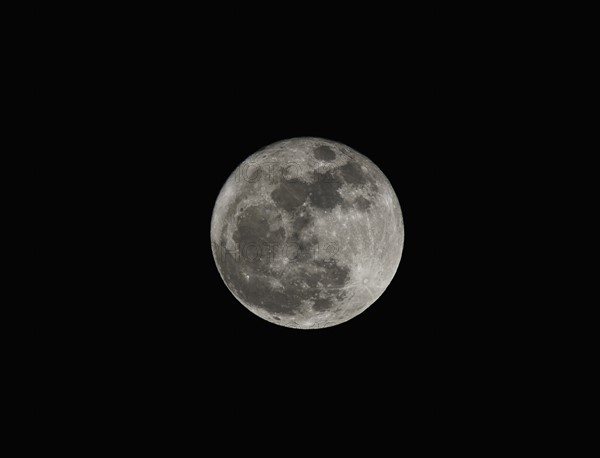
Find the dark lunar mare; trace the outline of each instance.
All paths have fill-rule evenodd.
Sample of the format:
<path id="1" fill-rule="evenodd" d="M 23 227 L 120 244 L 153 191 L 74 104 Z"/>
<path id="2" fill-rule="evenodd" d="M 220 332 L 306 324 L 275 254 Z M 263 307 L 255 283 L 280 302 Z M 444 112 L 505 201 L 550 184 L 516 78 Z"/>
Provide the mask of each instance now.
<path id="1" fill-rule="evenodd" d="M 291 209 L 291 204 L 277 207 L 266 205 L 249 206 L 238 215 L 233 238 L 237 245 L 235 250 L 226 250 L 226 236 L 222 236 L 217 261 L 227 283 L 235 286 L 235 293 L 241 299 L 254 306 L 259 307 L 273 314 L 286 315 L 294 315 L 303 300 L 315 302 L 315 310 L 324 311 L 335 303 L 334 299 L 341 299 L 345 295 L 338 289 L 343 287 L 349 276 L 349 269 L 333 260 L 313 259 L 314 251 L 317 241 L 314 237 L 306 237 L 305 231 L 309 228 L 312 218 L 307 212 L 297 213 L 293 221 L 294 232 L 287 239 L 283 228 L 274 231 L 269 229 L 270 224 L 278 213 L 279 208 Z M 299 249 L 284 271 L 276 270 L 276 264 L 272 262 L 275 256 L 283 256 L 282 247 L 294 245 Z M 281 279 L 282 289 L 276 289 L 270 284 L 273 278 Z M 294 196 L 284 202 L 296 201 Z"/>
<path id="2" fill-rule="evenodd" d="M 317 147 L 316 147 L 313 152 L 314 157 L 317 159 L 327 161 L 331 161 L 335 160 L 336 156 L 335 152 L 330 148 L 328 146 L 322 145 Z"/>

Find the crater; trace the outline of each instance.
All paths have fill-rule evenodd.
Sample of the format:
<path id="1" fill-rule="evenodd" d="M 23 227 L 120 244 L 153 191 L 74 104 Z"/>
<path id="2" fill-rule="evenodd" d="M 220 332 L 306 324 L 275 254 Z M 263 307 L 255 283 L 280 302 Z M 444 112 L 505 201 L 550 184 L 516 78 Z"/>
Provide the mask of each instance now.
<path id="1" fill-rule="evenodd" d="M 335 160 L 336 155 L 334 151 L 329 148 L 328 146 L 322 145 L 314 149 L 313 154 L 315 158 L 320 160 L 327 161 L 331 161 Z"/>

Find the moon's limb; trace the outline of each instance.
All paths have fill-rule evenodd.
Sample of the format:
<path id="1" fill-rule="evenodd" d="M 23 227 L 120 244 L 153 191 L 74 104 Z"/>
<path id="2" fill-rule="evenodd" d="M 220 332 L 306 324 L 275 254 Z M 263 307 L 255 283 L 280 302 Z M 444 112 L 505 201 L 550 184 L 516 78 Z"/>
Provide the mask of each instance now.
<path id="1" fill-rule="evenodd" d="M 385 290 L 397 271 L 403 249 L 404 229 L 400 205 L 391 185 L 379 168 L 363 155 L 342 144 L 319 138 L 294 138 L 267 146 L 244 161 L 228 179 L 218 196 L 211 223 L 211 239 L 216 263 L 223 280 L 234 296 L 252 312 L 271 322 L 285 326 L 306 329 L 328 327 L 347 321 L 369 307 Z"/>

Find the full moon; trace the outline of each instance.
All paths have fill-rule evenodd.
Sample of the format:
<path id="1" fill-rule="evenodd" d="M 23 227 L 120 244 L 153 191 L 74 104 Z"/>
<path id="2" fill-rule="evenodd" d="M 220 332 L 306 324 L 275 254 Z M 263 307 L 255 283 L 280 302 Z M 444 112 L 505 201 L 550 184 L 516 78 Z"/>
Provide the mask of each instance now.
<path id="1" fill-rule="evenodd" d="M 225 182 L 216 200 L 211 221 L 211 239 L 213 255 L 220 274 L 231 293 L 250 311 L 269 322 L 290 328 L 313 329 L 330 327 L 347 321 L 357 316 L 377 300 L 392 281 L 400 262 L 404 239 L 404 226 L 400 205 L 391 184 L 383 173 L 371 160 L 344 144 L 320 138 L 304 137 L 280 141 L 267 146 L 246 159 Z"/>

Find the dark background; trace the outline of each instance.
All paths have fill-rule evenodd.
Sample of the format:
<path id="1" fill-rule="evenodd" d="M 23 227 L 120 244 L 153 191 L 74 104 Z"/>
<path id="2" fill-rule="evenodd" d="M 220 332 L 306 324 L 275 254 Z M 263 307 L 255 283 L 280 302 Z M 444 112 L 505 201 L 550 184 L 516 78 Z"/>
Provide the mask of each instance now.
<path id="1" fill-rule="evenodd" d="M 324 373 L 349 372 L 358 377 L 379 373 L 378 379 L 404 365 L 415 368 L 430 368 L 455 352 L 474 351 L 473 335 L 485 332 L 485 323 L 471 327 L 481 310 L 473 307 L 470 296 L 476 289 L 473 279 L 469 245 L 476 240 L 478 197 L 466 177 L 479 160 L 475 147 L 485 126 L 458 83 L 447 76 L 440 77 L 435 69 L 409 71 L 392 65 L 380 67 L 349 62 L 351 70 L 308 63 L 300 70 L 294 65 L 259 65 L 225 72 L 214 79 L 173 81 L 173 92 L 150 99 L 151 105 L 138 126 L 148 148 L 133 157 L 135 198 L 127 212 L 144 212 L 142 234 L 132 233 L 132 243 L 141 247 L 144 273 L 149 270 L 148 278 L 139 278 L 145 300 L 138 304 L 132 317 L 157 349 L 167 345 L 169 357 L 183 360 L 201 358 L 203 364 L 232 367 L 245 371 L 251 380 L 259 374 L 298 373 L 317 382 Z M 209 232 L 214 201 L 228 176 L 245 157 L 274 141 L 297 136 L 319 136 L 344 143 L 371 158 L 389 178 L 399 198 L 404 217 L 406 236 L 403 255 L 396 277 L 381 298 L 360 316 L 340 326 L 316 331 L 302 331 L 276 326 L 253 315 L 232 296 L 219 276 L 211 251 Z"/>
<path id="2" fill-rule="evenodd" d="M 470 438 L 474 427 L 489 428 L 481 418 L 511 406 L 511 390 L 522 391 L 524 368 L 533 366 L 545 342 L 535 342 L 530 351 L 523 351 L 516 336 L 541 325 L 524 320 L 523 303 L 535 300 L 508 288 L 530 278 L 513 267 L 527 265 L 522 256 L 507 257 L 511 237 L 527 244 L 529 235 L 508 196 L 528 153 L 537 149 L 534 136 L 523 142 L 518 135 L 531 131 L 534 104 L 553 105 L 552 91 L 541 86 L 545 76 L 527 71 L 545 45 L 553 57 L 555 47 L 528 25 L 540 23 L 540 14 L 492 24 L 499 12 L 474 16 L 471 8 L 447 8 L 426 6 L 422 15 L 361 9 L 354 20 L 301 6 L 271 22 L 272 9 L 260 15 L 264 24 L 228 3 L 224 14 L 153 11 L 107 11 L 108 20 L 79 17 L 64 28 L 49 20 L 52 40 L 37 37 L 23 59 L 34 64 L 25 93 L 35 99 L 35 105 L 21 107 L 47 127 L 24 135 L 43 141 L 39 160 L 24 154 L 33 171 L 49 177 L 62 196 L 38 194 L 51 213 L 41 218 L 36 237 L 51 225 L 74 253 L 63 256 L 61 241 L 48 241 L 59 252 L 43 270 L 60 276 L 49 285 L 28 285 L 44 294 L 36 351 L 48 364 L 34 381 L 48 386 L 49 397 L 63 402 L 49 381 L 54 381 L 86 415 L 107 412 L 109 426 L 121 422 L 124 436 L 141 423 L 174 425 L 178 432 L 202 433 L 201 444 L 213 431 L 229 433 L 224 442 L 248 447 L 229 427 L 259 427 L 258 446 L 273 438 L 283 438 L 288 445 L 311 444 L 334 424 L 343 426 L 342 434 L 328 434 L 337 443 L 355 444 L 366 426 L 378 425 L 377 438 L 368 444 L 370 453 L 383 436 L 393 438 L 419 430 L 428 443 L 448 444 L 430 431 L 433 422 L 445 430 L 463 413 L 474 421 L 459 431 Z M 220 278 L 210 250 L 210 217 L 221 185 L 240 162 L 266 144 L 296 136 L 318 136 L 342 142 L 371 158 L 391 181 L 402 207 L 406 233 L 403 256 L 395 278 L 378 301 L 357 318 L 336 327 L 311 331 L 286 329 L 259 319 L 237 302 Z M 56 268 L 56 260 L 71 264 L 67 274 Z M 537 201 L 523 198 L 526 209 L 535 209 Z M 530 41 L 518 37 L 519 20 Z M 303 428 L 290 428 L 297 416 Z"/>
<path id="3" fill-rule="evenodd" d="M 412 36 L 409 46 L 362 46 L 359 42 L 323 48 L 320 53 L 306 54 L 304 46 L 268 49 L 259 44 L 244 48 L 243 41 L 225 49 L 206 46 L 202 50 L 146 45 L 147 52 L 122 52 L 118 66 L 97 66 L 93 95 L 100 121 L 92 125 L 98 150 L 96 168 L 105 171 L 98 193 L 111 221 L 94 221 L 103 236 L 95 247 L 108 262 L 98 290 L 99 305 L 89 322 L 90 328 L 100 326 L 104 335 L 99 350 L 112 349 L 113 363 L 132 373 L 155 371 L 158 381 L 171 377 L 188 388 L 207 383 L 216 390 L 223 384 L 238 387 L 227 395 L 247 399 L 253 389 L 276 400 L 290 391 L 301 405 L 303 396 L 343 387 L 378 394 L 403 384 L 414 390 L 450 390 L 454 375 L 464 381 L 467 372 L 476 380 L 489 375 L 486 363 L 502 344 L 494 340 L 503 311 L 495 306 L 499 290 L 488 287 L 487 259 L 499 240 L 488 236 L 487 229 L 497 223 L 488 215 L 497 209 L 485 187 L 507 156 L 501 133 L 507 123 L 499 110 L 508 91 L 482 50 Z M 279 327 L 255 316 L 235 299 L 219 276 L 211 251 L 210 221 L 214 203 L 225 180 L 246 157 L 272 142 L 296 136 L 318 136 L 344 143 L 372 159 L 388 177 L 398 196 L 405 222 L 404 251 L 396 276 L 382 296 L 361 315 L 339 326 L 310 332 Z"/>

